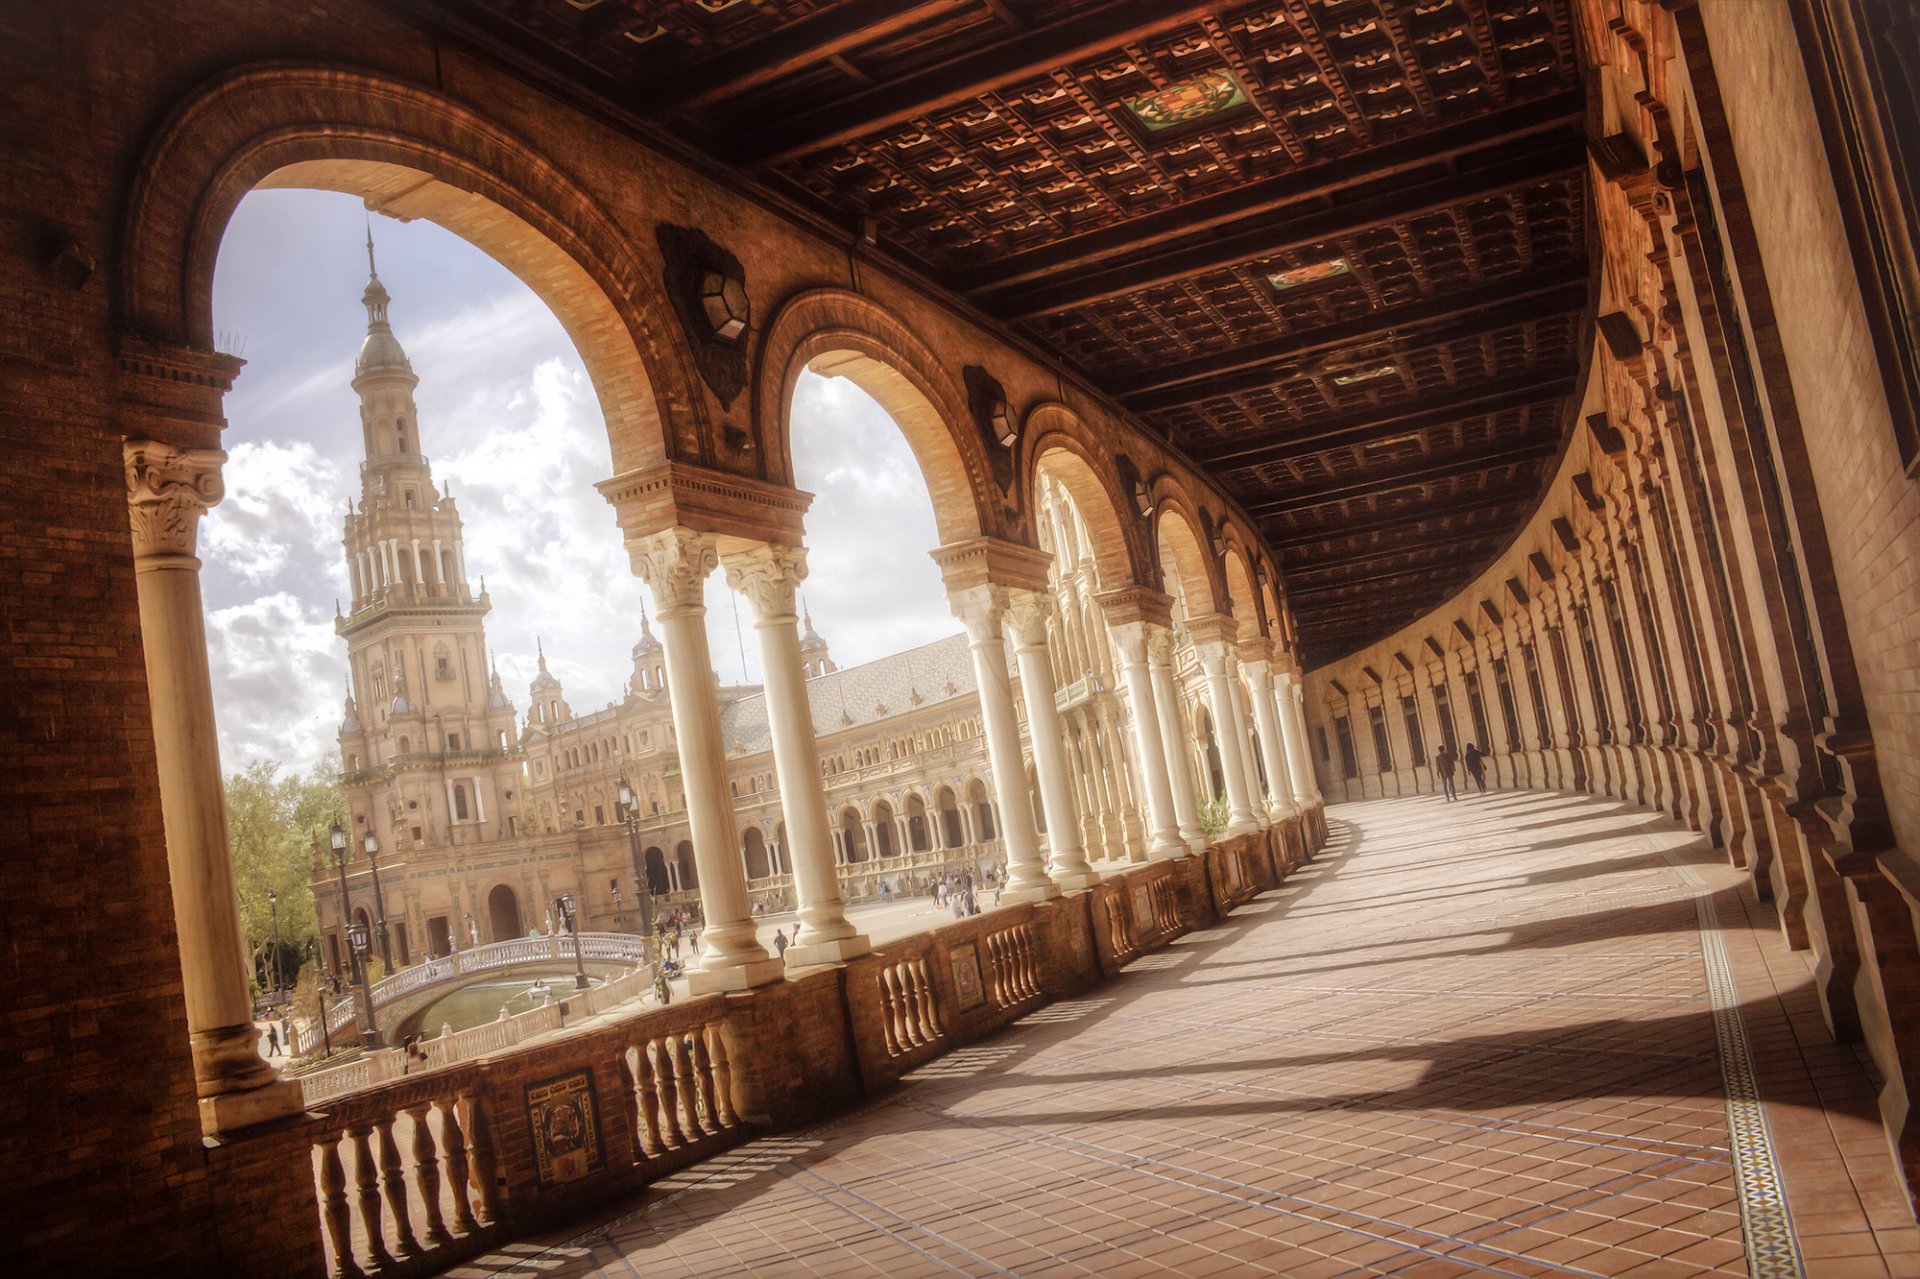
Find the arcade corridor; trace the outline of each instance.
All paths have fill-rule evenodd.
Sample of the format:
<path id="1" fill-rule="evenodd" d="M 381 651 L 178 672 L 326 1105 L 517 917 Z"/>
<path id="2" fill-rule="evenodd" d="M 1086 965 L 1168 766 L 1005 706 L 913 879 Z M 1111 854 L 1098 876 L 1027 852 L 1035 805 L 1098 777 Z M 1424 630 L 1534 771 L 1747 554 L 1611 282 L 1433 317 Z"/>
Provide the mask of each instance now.
<path id="1" fill-rule="evenodd" d="M 1853 1051 L 1827 1041 L 1802 957 L 1783 944 L 1768 909 L 1743 897 L 1742 878 L 1686 831 L 1608 799 L 1536 791 L 1492 794 L 1448 806 L 1428 797 L 1333 807 L 1331 845 L 1312 863 L 1220 924 L 1137 961 L 1119 983 L 1034 1013 L 1000 1035 L 932 1062 L 875 1105 L 803 1133 L 755 1142 L 662 1181 L 634 1203 L 446 1272 L 464 1279 L 508 1274 L 1025 1275 L 1620 1275 L 1893 1276 L 1920 1273 L 1920 1238 L 1873 1112 L 1873 1087 Z"/>

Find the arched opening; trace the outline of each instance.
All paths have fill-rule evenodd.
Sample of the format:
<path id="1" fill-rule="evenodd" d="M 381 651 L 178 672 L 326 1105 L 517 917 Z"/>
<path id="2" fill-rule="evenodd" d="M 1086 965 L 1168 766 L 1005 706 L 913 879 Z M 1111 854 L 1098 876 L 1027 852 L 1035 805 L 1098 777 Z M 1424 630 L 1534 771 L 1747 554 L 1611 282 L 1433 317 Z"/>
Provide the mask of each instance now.
<path id="1" fill-rule="evenodd" d="M 1227 794 L 1219 739 L 1211 713 L 1206 707 L 1199 707 L 1195 715 L 1196 737 L 1201 745 L 1204 765 L 1203 777 L 1206 787 L 1206 798 L 1211 801 L 1221 800 Z"/>
<path id="2" fill-rule="evenodd" d="M 932 831 L 928 819 L 926 802 L 919 794 L 908 795 L 906 802 L 908 845 L 911 852 L 932 851 Z"/>
<path id="3" fill-rule="evenodd" d="M 523 934 L 522 919 L 518 898 L 513 889 L 509 885 L 501 884 L 491 889 L 487 898 L 490 941 L 501 941 L 515 939 Z"/>
<path id="4" fill-rule="evenodd" d="M 679 873 L 679 888 L 683 891 L 694 891 L 698 889 L 698 879 L 693 846 L 690 841 L 682 840 L 676 845 L 675 858 Z"/>
<path id="5" fill-rule="evenodd" d="M 883 800 L 874 804 L 873 817 L 875 836 L 875 856 L 881 859 L 893 858 L 898 852 L 895 830 L 895 813 L 891 804 Z"/>
<path id="6" fill-rule="evenodd" d="M 968 798 L 971 805 L 975 832 L 980 843 L 998 838 L 998 830 L 993 802 L 984 782 L 976 777 L 968 784 Z"/>
<path id="7" fill-rule="evenodd" d="M 868 861 L 870 855 L 860 815 L 856 809 L 849 807 L 840 812 L 839 823 L 845 861 L 850 864 Z"/>
<path id="8" fill-rule="evenodd" d="M 672 892 L 672 883 L 664 853 L 658 846 L 649 846 L 644 853 L 644 875 L 649 891 L 657 895 Z"/>
<path id="9" fill-rule="evenodd" d="M 750 825 L 742 832 L 742 851 L 746 875 L 749 880 L 768 878 L 773 872 L 769 862 L 768 851 L 764 835 L 759 827 Z"/>
<path id="10" fill-rule="evenodd" d="M 967 842 L 957 799 L 952 788 L 943 786 L 937 794 L 936 799 L 942 839 L 941 844 L 944 849 L 952 849 L 964 846 Z"/>

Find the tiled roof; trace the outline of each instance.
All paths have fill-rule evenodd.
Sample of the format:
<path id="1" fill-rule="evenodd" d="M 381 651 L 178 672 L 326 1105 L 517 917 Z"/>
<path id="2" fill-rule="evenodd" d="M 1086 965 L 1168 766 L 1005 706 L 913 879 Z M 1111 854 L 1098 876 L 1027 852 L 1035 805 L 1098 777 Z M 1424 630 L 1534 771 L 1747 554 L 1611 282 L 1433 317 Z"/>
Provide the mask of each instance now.
<path id="1" fill-rule="evenodd" d="M 967 637 L 962 633 L 870 662 L 810 678 L 806 683 L 816 736 L 822 737 L 940 702 L 971 695 L 976 689 Z M 751 695 L 722 707 L 723 738 L 728 755 L 759 753 L 770 748 L 764 695 Z"/>

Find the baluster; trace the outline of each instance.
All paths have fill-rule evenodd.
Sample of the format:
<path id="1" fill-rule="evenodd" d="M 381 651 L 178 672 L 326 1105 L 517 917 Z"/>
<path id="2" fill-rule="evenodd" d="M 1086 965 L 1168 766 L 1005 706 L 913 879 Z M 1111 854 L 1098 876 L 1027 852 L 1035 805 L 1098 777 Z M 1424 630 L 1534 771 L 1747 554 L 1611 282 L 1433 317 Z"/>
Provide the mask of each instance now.
<path id="1" fill-rule="evenodd" d="M 659 1104 L 653 1066 L 647 1043 L 643 1042 L 633 1048 L 634 1074 L 639 1111 L 645 1131 L 646 1148 L 650 1154 L 657 1154 L 667 1148 L 667 1143 L 663 1138 L 658 1117 Z"/>
<path id="2" fill-rule="evenodd" d="M 921 1023 L 929 1041 L 939 1038 L 942 1033 L 932 982 L 924 957 L 916 957 L 912 962 L 911 968 Z"/>
<path id="3" fill-rule="evenodd" d="M 689 1036 L 690 1051 L 698 1092 L 702 1105 L 704 1126 L 709 1133 L 718 1133 L 721 1127 L 718 1118 L 712 1065 L 702 1028 L 697 1028 Z"/>
<path id="4" fill-rule="evenodd" d="M 444 1225 L 440 1189 L 441 1182 L 437 1147 L 429 1121 L 431 1110 L 426 1102 L 407 1109 L 413 1128 L 412 1154 L 414 1161 L 414 1177 L 424 1206 L 425 1240 L 430 1247 L 448 1244 L 451 1238 Z"/>
<path id="5" fill-rule="evenodd" d="M 394 1119 L 390 1118 L 376 1123 L 383 1190 L 388 1210 L 394 1222 L 397 1245 L 395 1254 L 402 1259 L 418 1255 L 421 1250 L 411 1225 L 404 1166 L 393 1133 Z"/>
<path id="6" fill-rule="evenodd" d="M 615 1059 L 623 1087 L 622 1108 L 627 1130 L 634 1142 L 636 1157 L 644 1157 L 655 1153 L 655 1147 L 649 1143 L 641 1122 L 641 1108 L 638 1096 L 638 1083 L 635 1070 L 629 1059 L 627 1051 L 623 1050 Z"/>
<path id="7" fill-rule="evenodd" d="M 346 1193 L 346 1179 L 336 1135 L 322 1143 L 319 1181 L 323 1217 L 329 1242 L 335 1254 L 334 1279 L 362 1279 L 364 1273 L 354 1257 L 351 1232 L 351 1212 Z"/>
<path id="8" fill-rule="evenodd" d="M 668 1037 L 669 1055 L 674 1070 L 676 1089 L 683 1108 L 683 1127 L 690 1140 L 697 1140 L 705 1133 L 699 1112 L 699 1097 L 689 1053 L 682 1034 L 676 1033 Z"/>
<path id="9" fill-rule="evenodd" d="M 739 1116 L 732 1097 L 734 1082 L 723 1030 L 718 1022 L 712 1022 L 704 1028 L 713 1067 L 715 1086 L 715 1101 L 721 1126 L 731 1128 L 739 1123 Z"/>
<path id="10" fill-rule="evenodd" d="M 880 1023 L 886 1050 L 889 1056 L 897 1056 L 902 1050 L 896 1027 L 894 1015 L 894 998 L 890 980 L 890 969 L 882 968 L 879 972 L 876 987 L 880 1005 Z"/>
<path id="11" fill-rule="evenodd" d="M 370 1264 L 377 1270 L 389 1268 L 394 1264 L 394 1258 L 387 1248 L 377 1169 L 370 1138 L 372 1133 L 372 1124 L 359 1124 L 347 1130 L 354 1149 L 358 1212 L 367 1237 Z"/>
<path id="12" fill-rule="evenodd" d="M 909 961 L 903 961 L 889 970 L 889 976 L 893 985 L 900 1023 L 903 1048 L 917 1047 L 926 1042 L 926 1038 L 919 1023 L 919 1017 Z"/>
<path id="13" fill-rule="evenodd" d="M 454 1206 L 453 1225 L 461 1234 L 470 1234 L 478 1228 L 471 1210 L 468 1151 L 456 1106 L 451 1101 L 443 1101 L 438 1104 L 441 1113 L 446 1177 Z"/>
<path id="14" fill-rule="evenodd" d="M 1037 997 L 1040 993 L 1038 955 L 1034 931 L 1030 925 L 1022 925 L 1019 931 L 1021 946 L 1022 967 L 1026 989 L 1025 993 L 1029 997 Z"/>
<path id="15" fill-rule="evenodd" d="M 1017 926 L 1009 931 L 1009 945 L 1013 983 L 1016 1000 L 1024 1000 L 1029 995 L 1024 928 Z"/>
<path id="16" fill-rule="evenodd" d="M 652 1047 L 657 1048 L 659 1055 L 656 1077 L 662 1123 L 669 1145 L 677 1147 L 690 1140 L 682 1130 L 679 1117 L 678 1089 L 675 1077 L 669 1038 L 653 1041 Z"/>
<path id="17" fill-rule="evenodd" d="M 477 1093 L 462 1093 L 459 1100 L 464 1106 L 467 1116 L 467 1134 L 471 1152 L 472 1176 L 481 1212 L 489 1226 L 499 1223 L 497 1175 L 497 1154 L 485 1105 Z"/>
<path id="18" fill-rule="evenodd" d="M 1003 1006 L 1011 1002 L 1008 994 L 1004 940 L 999 933 L 986 937 L 990 960 L 992 995 L 996 1004 Z"/>

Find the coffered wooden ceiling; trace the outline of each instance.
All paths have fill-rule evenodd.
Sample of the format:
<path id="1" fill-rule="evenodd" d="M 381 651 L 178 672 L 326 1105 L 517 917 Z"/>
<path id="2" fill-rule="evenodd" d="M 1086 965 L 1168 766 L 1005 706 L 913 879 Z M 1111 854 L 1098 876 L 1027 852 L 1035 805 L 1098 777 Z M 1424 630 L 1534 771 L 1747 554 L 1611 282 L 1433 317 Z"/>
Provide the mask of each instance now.
<path id="1" fill-rule="evenodd" d="M 642 129 L 743 172 L 749 180 L 853 228 L 865 218 L 886 251 L 1074 365 L 1217 478 L 1250 511 L 1283 555 L 1305 661 L 1319 665 L 1381 636 L 1447 598 L 1506 543 L 1535 500 L 1569 429 L 1591 313 L 1583 94 L 1566 0 L 1301 0 L 1192 4 L 1168 0 L 447 0 L 419 11 L 451 37 L 615 108 Z"/>

